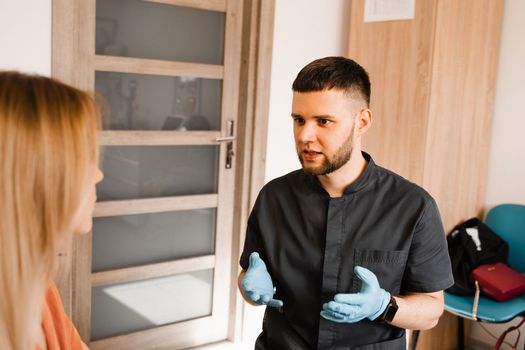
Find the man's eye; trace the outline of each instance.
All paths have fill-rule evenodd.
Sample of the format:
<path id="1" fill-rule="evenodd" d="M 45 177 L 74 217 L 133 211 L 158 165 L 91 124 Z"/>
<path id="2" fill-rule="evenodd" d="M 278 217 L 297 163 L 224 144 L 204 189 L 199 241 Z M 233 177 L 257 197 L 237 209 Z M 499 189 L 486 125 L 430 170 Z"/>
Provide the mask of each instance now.
<path id="1" fill-rule="evenodd" d="M 294 122 L 301 125 L 304 124 L 304 119 L 302 118 L 294 118 Z"/>
<path id="2" fill-rule="evenodd" d="M 321 119 L 318 120 L 319 124 L 324 125 L 328 125 L 333 122 L 329 121 L 331 120 L 321 118 Z"/>

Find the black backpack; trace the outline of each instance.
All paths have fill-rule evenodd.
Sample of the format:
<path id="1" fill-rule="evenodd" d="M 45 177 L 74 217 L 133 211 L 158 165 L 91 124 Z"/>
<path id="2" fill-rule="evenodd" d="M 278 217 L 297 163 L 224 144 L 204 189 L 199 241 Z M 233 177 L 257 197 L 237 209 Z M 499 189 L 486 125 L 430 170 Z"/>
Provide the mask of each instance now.
<path id="1" fill-rule="evenodd" d="M 473 269 L 484 264 L 490 264 L 500 262 L 507 264 L 508 250 L 508 244 L 498 236 L 486 225 L 476 218 L 472 218 L 456 226 L 447 237 L 448 249 L 451 260 L 453 276 L 455 282 L 453 286 L 447 289 L 447 292 L 459 295 L 470 295 L 475 293 L 475 286 L 470 276 Z M 473 228 L 477 230 L 479 240 L 474 240 L 467 232 L 467 228 Z"/>

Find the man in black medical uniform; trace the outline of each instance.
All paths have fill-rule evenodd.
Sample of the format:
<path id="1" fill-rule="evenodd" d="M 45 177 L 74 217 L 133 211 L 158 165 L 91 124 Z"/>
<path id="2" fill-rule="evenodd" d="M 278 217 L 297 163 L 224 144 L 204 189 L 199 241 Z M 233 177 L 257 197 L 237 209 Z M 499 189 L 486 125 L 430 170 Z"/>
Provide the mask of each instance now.
<path id="1" fill-rule="evenodd" d="M 370 155 L 361 151 L 361 139 L 372 124 L 372 113 L 369 108 L 370 82 L 367 72 L 354 61 L 341 57 L 327 57 L 311 62 L 300 71 L 293 84 L 292 115 L 296 147 L 302 168 L 270 182 L 262 189 L 249 218 L 244 250 L 240 262 L 243 270 L 239 276 L 239 286 L 244 298 L 252 304 L 267 305 L 262 331 L 254 349 L 284 350 L 293 349 L 405 349 L 405 329 L 430 329 L 436 325 L 443 310 L 443 290 L 452 285 L 453 281 L 443 228 L 436 203 L 426 191 L 403 178 L 375 164 Z"/>

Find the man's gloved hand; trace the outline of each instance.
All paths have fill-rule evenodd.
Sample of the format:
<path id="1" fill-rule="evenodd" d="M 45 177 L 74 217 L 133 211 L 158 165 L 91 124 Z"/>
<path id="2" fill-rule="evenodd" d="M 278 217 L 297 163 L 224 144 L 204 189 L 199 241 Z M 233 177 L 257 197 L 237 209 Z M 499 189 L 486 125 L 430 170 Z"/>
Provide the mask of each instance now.
<path id="1" fill-rule="evenodd" d="M 241 283 L 241 287 L 246 295 L 255 303 L 261 305 L 266 305 L 278 308 L 283 306 L 283 302 L 281 300 L 273 299 L 275 291 L 271 277 L 268 272 L 265 264 L 257 252 L 252 252 L 249 258 L 249 266 Z"/>
<path id="2" fill-rule="evenodd" d="M 359 293 L 341 294 L 335 294 L 334 300 L 324 304 L 321 312 L 321 316 L 332 321 L 342 323 L 353 323 L 358 322 L 366 318 L 370 320 L 374 320 L 384 312 L 391 298 L 390 294 L 380 287 L 376 275 L 368 269 L 359 266 L 355 266 L 354 272 L 358 278 L 362 281 L 362 286 Z"/>

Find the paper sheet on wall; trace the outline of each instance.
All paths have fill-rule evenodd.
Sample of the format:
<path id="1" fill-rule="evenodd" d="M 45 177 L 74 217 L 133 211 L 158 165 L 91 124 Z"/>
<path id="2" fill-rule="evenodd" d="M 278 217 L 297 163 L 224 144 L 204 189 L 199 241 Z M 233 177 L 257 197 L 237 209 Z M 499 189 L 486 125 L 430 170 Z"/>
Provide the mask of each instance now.
<path id="1" fill-rule="evenodd" d="M 365 0 L 364 22 L 371 22 L 414 19 L 415 14 L 415 0 Z"/>

